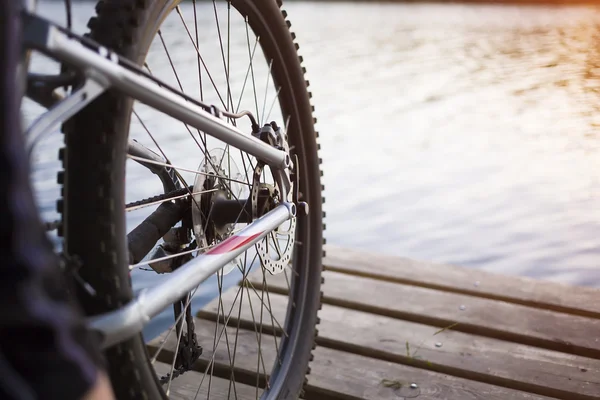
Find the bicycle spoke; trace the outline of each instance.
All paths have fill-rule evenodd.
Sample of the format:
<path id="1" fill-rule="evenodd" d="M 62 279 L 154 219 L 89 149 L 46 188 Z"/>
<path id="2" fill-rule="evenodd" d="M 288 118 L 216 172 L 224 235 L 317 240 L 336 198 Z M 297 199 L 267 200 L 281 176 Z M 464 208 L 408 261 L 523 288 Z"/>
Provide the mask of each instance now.
<path id="1" fill-rule="evenodd" d="M 233 110 L 233 100 L 231 91 L 230 76 L 231 67 L 230 58 L 231 52 L 230 54 L 231 34 L 231 4 L 230 0 L 228 0 L 227 3 L 227 64 L 226 66 L 227 74 L 228 96 L 230 103 L 231 110 Z"/>
<path id="2" fill-rule="evenodd" d="M 270 312 L 271 322 L 271 326 L 273 334 L 272 334 L 274 341 L 277 356 L 277 360 L 280 365 L 281 365 L 281 360 L 279 351 L 279 347 L 276 333 L 274 316 L 272 312 Z M 272 309 L 270 298 L 266 276 L 263 269 L 263 286 L 268 290 L 266 290 L 268 306 L 269 309 Z"/>
<path id="3" fill-rule="evenodd" d="M 200 49 L 199 48 L 199 33 L 198 29 L 197 8 L 197 0 L 193 0 L 193 10 L 195 30 L 196 44 L 196 48 Z M 204 100 L 204 96 L 202 84 L 202 74 L 200 57 L 198 51 L 197 57 L 198 73 L 200 93 L 200 100 L 202 101 Z"/>
<path id="4" fill-rule="evenodd" d="M 144 129 L 159 151 L 165 160 L 168 162 L 168 158 L 162 148 L 158 143 L 154 136 L 150 131 L 135 109 L 134 108 L 132 112 Z"/>
<path id="5" fill-rule="evenodd" d="M 272 102 L 271 103 L 268 114 L 267 115 L 266 120 L 269 120 L 269 118 L 272 112 L 274 106 L 278 98 L 281 88 L 282 87 L 278 87 L 274 98 Z"/>
<path id="6" fill-rule="evenodd" d="M 185 29 L 195 49 L 207 75 L 212 84 L 221 103 L 226 110 L 227 107 L 222 97 L 220 92 L 217 87 L 213 78 L 209 71 L 201 54 L 198 48 L 194 42 L 193 38 L 186 23 L 180 10 L 180 6 L 177 6 L 176 9 L 179 15 Z"/>
<path id="7" fill-rule="evenodd" d="M 169 396 L 170 392 L 171 385 L 173 377 L 173 373 L 176 361 L 177 361 L 177 351 L 179 348 L 180 343 L 183 333 L 184 329 L 183 328 L 183 323 L 180 327 L 180 330 L 178 335 L 177 342 L 176 344 L 170 371 L 168 384 L 167 386 L 166 395 Z M 186 314 L 187 308 L 191 302 L 191 296 L 186 303 L 185 309 L 181 312 L 180 316 L 182 316 Z"/>
<path id="8" fill-rule="evenodd" d="M 246 280 L 243 283 L 248 293 L 248 297 L 249 307 L 251 314 L 253 322 L 254 329 L 257 339 L 258 347 L 257 364 L 257 379 L 256 383 L 257 397 L 258 399 L 258 390 L 260 377 L 260 373 L 259 368 L 262 364 L 263 370 L 266 376 L 266 369 L 264 365 L 264 359 L 262 355 L 262 350 L 260 344 L 259 336 L 257 330 L 257 326 L 255 317 L 254 312 L 254 308 L 252 304 L 250 293 L 247 285 L 245 284 L 250 282 Z M 262 320 L 261 322 L 261 328 L 262 326 Z M 268 381 L 267 384 L 268 386 Z"/>
<path id="9" fill-rule="evenodd" d="M 263 302 L 261 302 L 266 308 L 269 313 L 273 316 L 274 321 L 282 332 L 284 336 L 288 337 L 288 334 L 282 326 L 280 322 L 274 317 L 273 312 L 270 306 L 269 306 Z M 250 280 L 247 280 L 246 284 L 247 283 L 259 299 L 261 299 L 257 290 Z"/>
<path id="10" fill-rule="evenodd" d="M 266 107 L 267 98 L 270 79 L 273 62 L 273 60 L 269 61 L 269 66 L 266 79 L 265 90 L 263 101 L 263 105 L 261 117 L 259 121 L 259 125 L 261 124 L 260 120 L 264 124 L 266 121 L 264 119 Z"/>
<path id="11" fill-rule="evenodd" d="M 198 75 L 200 96 L 200 100 L 204 102 L 204 94 L 202 82 L 202 72 L 200 55 L 199 48 L 200 48 L 199 39 L 198 21 L 197 14 L 197 1 L 193 0 L 193 11 L 194 19 L 195 35 L 196 39 L 195 46 L 198 49 L 197 56 Z M 203 143 L 206 143 L 206 134 L 204 131 L 203 136 Z"/>
<path id="12" fill-rule="evenodd" d="M 290 283 L 288 275 L 286 270 L 284 268 L 284 275 L 286 282 L 288 290 L 288 294 L 289 293 L 290 287 Z"/>
<path id="13" fill-rule="evenodd" d="M 259 357 L 257 358 L 257 370 L 256 371 L 257 379 L 256 394 L 258 399 L 259 375 L 259 368 L 260 366 L 259 361 L 263 361 L 263 370 L 266 376 L 266 371 L 264 365 L 264 360 L 260 360 L 258 358 L 263 358 L 262 357 L 262 340 L 263 322 L 264 300 L 264 285 L 261 289 L 261 300 L 260 319 L 259 334 L 258 341 Z M 266 279 L 265 274 L 265 270 L 263 267 L 262 270 L 263 281 Z"/>
<path id="14" fill-rule="evenodd" d="M 236 333 L 234 344 L 233 360 L 233 364 L 235 364 L 235 360 L 237 351 L 237 347 L 241 320 L 241 312 L 243 304 L 243 290 L 242 292 L 242 297 L 240 301 L 238 309 Z M 244 254 L 244 267 L 242 271 L 242 276 L 246 276 L 247 256 L 247 251 Z M 257 255 L 256 254 L 253 260 L 252 259 L 251 266 L 256 259 Z M 231 390 L 232 383 L 230 378 L 229 391 Z M 233 365 L 232 367 L 232 376 L 233 374 Z M 228 395 L 229 397 L 229 392 Z"/>
<path id="15" fill-rule="evenodd" d="M 159 30 L 158 33 L 162 44 L 166 54 L 175 76 L 178 83 L 180 89 L 182 93 L 186 93 L 185 92 L 182 85 L 174 65 L 172 61 L 171 57 L 163 38 L 161 30 Z M 183 123 L 191 137 L 203 153 L 206 159 L 208 157 L 207 155 L 206 140 L 203 141 L 204 149 L 196 139 L 191 130 L 188 124 Z M 180 16 L 186 30 L 193 44 L 193 40 L 185 22 L 180 12 L 179 5 L 176 8 Z M 212 80 L 210 73 L 206 70 L 209 77 Z M 199 57 L 201 57 L 197 47 L 196 47 Z M 217 90 L 217 94 L 219 94 L 218 91 L 215 85 L 215 90 Z M 201 131 L 197 130 L 199 134 L 199 136 Z"/>
<path id="16" fill-rule="evenodd" d="M 222 286 L 223 276 L 221 269 L 221 273 L 217 275 L 218 286 L 219 294 L 219 300 L 217 310 L 217 317 L 216 321 L 215 334 L 220 320 L 219 317 L 219 313 L 221 312 L 225 314 L 223 306 L 222 296 L 223 290 L 223 284 Z M 229 341 L 229 337 L 227 333 L 227 326 L 228 325 L 224 324 L 225 339 L 229 361 L 231 369 L 231 377 L 230 381 L 235 381 L 234 372 L 234 365 L 232 364 L 231 351 Z M 213 362 L 213 369 L 211 369 L 211 376 L 209 379 L 209 385 L 212 377 L 214 366 Z M 216 335 L 213 350 L 215 352 L 216 346 Z M 235 386 L 234 382 L 234 393 L 236 393 Z M 243 297 L 243 291 L 242 293 L 242 299 Z"/>
<path id="17" fill-rule="evenodd" d="M 213 363 L 216 355 L 216 351 L 218 348 L 220 341 L 225 330 L 224 328 L 220 330 L 213 353 L 210 359 L 209 359 L 207 367 L 206 367 L 198 389 L 196 394 L 196 398 L 203 383 L 208 371 Z M 243 285 L 240 285 L 237 290 L 230 309 L 229 310 L 227 318 L 223 317 L 224 321 L 223 326 L 227 326 L 231 317 L 232 312 L 234 307 L 235 307 L 235 303 L 241 292 L 243 292 Z M 249 273 L 249 269 L 246 273 L 247 274 Z"/>
<path id="18" fill-rule="evenodd" d="M 231 101 L 231 91 L 229 79 L 229 69 L 226 60 L 224 48 L 222 38 L 218 16 L 216 2 L 216 0 L 212 0 L 214 12 L 217 32 L 219 40 L 221 55 L 227 86 L 227 106 L 225 106 L 226 110 L 230 110 L 229 106 Z"/>
<path id="19" fill-rule="evenodd" d="M 180 257 L 184 255 L 191 254 L 198 251 L 203 250 L 208 250 L 217 245 L 215 244 L 213 245 L 201 248 L 198 248 L 181 252 L 175 254 L 154 259 L 140 262 L 129 266 L 129 270 L 132 270 L 136 268 L 158 262 Z"/>
<path id="20" fill-rule="evenodd" d="M 136 117 L 158 149 L 162 155 L 165 160 L 169 163 L 169 159 L 166 154 L 162 148 L 158 143 L 154 136 L 147 127 L 137 112 L 133 109 L 133 113 Z M 191 197 L 191 199 L 198 208 L 201 209 L 192 194 L 192 192 L 189 188 L 189 186 L 181 174 L 175 168 L 175 174 L 178 180 L 182 183 L 184 188 L 187 188 L 188 193 Z M 157 161 L 144 159 L 137 156 L 137 160 L 152 164 L 161 165 Z M 128 158 L 136 159 L 136 157 L 128 154 Z M 188 127 L 189 134 L 193 136 L 191 132 Z M 149 66 L 148 69 L 150 71 Z"/>
<path id="21" fill-rule="evenodd" d="M 231 89 L 230 74 L 231 68 L 230 59 L 230 47 L 231 25 L 231 5 L 230 0 L 227 0 L 227 61 L 223 60 L 226 72 L 227 90 L 228 105 L 230 108 L 230 110 L 233 110 L 233 101 Z M 229 143 L 226 148 L 227 153 L 230 160 L 230 148 Z M 236 126 L 236 122 L 234 118 L 229 120 Z M 229 175 L 231 175 L 231 171 L 229 171 Z M 238 217 L 239 218 L 241 216 L 241 212 Z M 215 7 L 215 13 L 216 11 L 216 5 Z"/>
<path id="22" fill-rule="evenodd" d="M 274 232 L 270 232 L 270 236 L 271 236 L 273 243 L 275 251 L 276 250 L 278 257 L 282 258 L 282 252 L 279 245 L 279 241 L 275 236 Z"/>
<path id="23" fill-rule="evenodd" d="M 176 79 L 181 90 L 183 91 L 182 86 L 180 79 L 168 50 L 162 34 L 162 32 L 159 28 L 158 33 L 158 35 L 160 39 L 168 59 L 175 76 Z"/>
<path id="24" fill-rule="evenodd" d="M 241 93 L 238 99 L 238 103 L 235 112 L 238 113 L 241 105 L 241 103 L 247 82 L 249 75 L 250 77 L 250 72 L 252 64 L 256 50 L 259 40 L 259 39 L 258 35 L 255 39 L 255 40 L 250 58 L 250 59 L 246 72 L 241 91 Z"/>
<path id="25" fill-rule="evenodd" d="M 132 155 L 128 155 L 127 157 L 133 160 L 139 161 L 143 162 L 172 168 L 176 170 L 184 171 L 189 172 L 196 174 L 208 176 L 214 176 L 212 174 L 196 170 L 184 168 L 184 167 L 174 165 L 169 163 L 165 163 Z M 246 182 L 227 177 L 223 176 L 218 176 L 219 179 L 227 180 L 233 182 L 239 183 L 245 185 L 250 185 Z"/>
<path id="26" fill-rule="evenodd" d="M 257 117 L 259 115 L 258 102 L 256 90 L 256 86 L 254 74 L 254 70 L 252 60 L 252 58 L 250 54 L 250 41 L 249 34 L 248 19 L 246 16 L 245 20 L 246 26 L 246 32 L 247 42 L 248 52 L 250 59 L 250 64 L 251 78 L 253 87 L 253 91 L 256 109 L 256 113 Z"/>

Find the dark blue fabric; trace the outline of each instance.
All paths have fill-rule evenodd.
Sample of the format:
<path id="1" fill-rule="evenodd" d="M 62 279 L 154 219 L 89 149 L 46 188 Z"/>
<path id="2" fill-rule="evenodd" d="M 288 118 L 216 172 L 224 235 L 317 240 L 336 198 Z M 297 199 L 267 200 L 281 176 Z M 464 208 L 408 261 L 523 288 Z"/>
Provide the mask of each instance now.
<path id="1" fill-rule="evenodd" d="M 29 168 L 20 127 L 18 85 L 15 68 L 20 55 L 20 23 L 18 16 L 19 0 L 0 0 L 0 101 L 0 399 L 60 399 L 64 400 L 79 399 L 94 383 L 100 354 L 82 323 L 80 315 L 70 302 L 65 290 L 65 283 L 59 271 L 57 259 L 42 227 L 29 183 Z"/>

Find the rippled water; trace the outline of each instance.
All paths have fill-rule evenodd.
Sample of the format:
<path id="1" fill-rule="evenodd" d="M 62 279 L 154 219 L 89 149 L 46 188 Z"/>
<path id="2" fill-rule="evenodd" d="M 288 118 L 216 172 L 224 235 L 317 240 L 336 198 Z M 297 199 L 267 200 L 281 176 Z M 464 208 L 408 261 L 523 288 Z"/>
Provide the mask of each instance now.
<path id="1" fill-rule="evenodd" d="M 600 7 L 531 7 L 470 5 L 319 3 L 290 2 L 287 8 L 304 57 L 316 107 L 324 160 L 328 243 L 425 260 L 453 263 L 492 271 L 591 286 L 600 286 L 599 256 L 600 216 L 599 90 L 600 86 Z M 38 147 L 34 180 L 40 192 L 40 202 L 47 218 L 53 215 L 55 149 L 61 138 L 53 136 Z M 76 5 L 76 29 L 82 32 L 93 3 Z M 56 20 L 62 20 L 62 4 L 43 3 L 42 13 Z M 216 294 L 215 289 L 204 287 L 202 302 Z M 149 115 L 152 124 L 165 127 L 160 117 Z M 142 286 L 154 279 L 141 276 L 135 281 Z M 38 109 L 28 105 L 27 112 L 29 119 Z M 238 51 L 246 51 L 242 41 Z"/>
<path id="2" fill-rule="evenodd" d="M 517 7 L 458 5 L 293 4 L 290 14 L 298 19 L 297 28 L 310 75 L 322 131 L 328 202 L 328 237 L 331 243 L 422 259 L 454 263 L 494 271 L 593 286 L 600 286 L 599 254 L 600 204 L 599 106 L 600 102 L 599 8 L 582 7 Z"/>

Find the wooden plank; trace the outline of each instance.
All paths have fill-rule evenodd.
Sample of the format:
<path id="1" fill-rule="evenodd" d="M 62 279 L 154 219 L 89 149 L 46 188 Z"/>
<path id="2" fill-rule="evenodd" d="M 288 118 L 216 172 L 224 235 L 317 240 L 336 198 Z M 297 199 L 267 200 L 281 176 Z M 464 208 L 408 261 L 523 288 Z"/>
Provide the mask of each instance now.
<path id="1" fill-rule="evenodd" d="M 600 358 L 600 340 L 595 332 L 600 332 L 600 320 L 539 309 L 510 303 L 420 287 L 411 286 L 329 271 L 324 271 L 325 283 L 323 287 L 324 296 L 323 301 L 326 303 L 392 317 L 442 327 L 457 323 L 455 330 L 482 335 L 589 357 Z M 270 281 L 270 289 L 285 293 L 287 286 L 277 274 Z M 255 287 L 260 287 L 260 282 L 254 282 Z"/>
<path id="2" fill-rule="evenodd" d="M 505 276 L 480 270 L 411 260 L 406 258 L 387 256 L 328 245 L 326 249 L 325 268 L 333 271 L 375 278 L 387 281 L 448 291 L 499 300 L 578 315 L 600 318 L 600 290 L 581 286 L 576 288 L 558 283 L 535 280 L 530 278 Z"/>
<path id="3" fill-rule="evenodd" d="M 600 361 L 588 358 L 487 338 L 450 330 L 435 334 L 438 329 L 430 326 L 334 306 L 326 305 L 321 309 L 318 343 L 322 345 L 405 364 L 412 365 L 496 385 L 564 399 L 593 399 L 600 393 Z M 270 293 L 270 305 L 276 319 L 283 320 L 286 311 L 287 297 Z M 243 325 L 253 327 L 260 307 L 258 301 L 253 301 L 253 311 L 247 306 L 243 307 L 240 316 Z M 199 317 L 216 319 L 217 302 L 213 302 L 198 313 Z M 232 292 L 223 294 L 222 301 L 226 308 L 233 302 Z"/>
<path id="4" fill-rule="evenodd" d="M 199 399 L 224 400 L 233 398 L 246 399 L 251 399 L 256 398 L 256 389 L 253 387 L 239 383 L 239 382 L 234 385 L 228 380 L 216 377 L 212 377 L 210 381 L 210 392 L 208 386 L 209 377 L 205 377 L 206 384 L 200 385 L 204 374 L 194 371 L 187 371 L 186 373 L 174 379 L 170 387 L 169 396 L 169 400 L 184 400 Z M 155 370 L 159 376 L 167 374 L 171 371 L 171 366 L 165 363 L 155 362 L 154 366 Z M 164 388 L 166 391 L 167 387 L 165 384 Z"/>
<path id="5" fill-rule="evenodd" d="M 321 400 L 325 398 L 347 398 L 373 400 L 399 400 L 403 399 L 434 400 L 547 400 L 551 398 L 472 381 L 434 372 L 321 347 L 317 347 L 314 353 L 315 357 L 311 365 L 312 372 L 308 376 L 308 386 L 306 392 L 306 400 Z M 410 387 L 410 383 L 416 383 L 418 387 L 414 389 Z M 402 387 L 392 387 L 391 384 L 400 384 Z M 387 382 L 387 386 L 382 383 Z"/>

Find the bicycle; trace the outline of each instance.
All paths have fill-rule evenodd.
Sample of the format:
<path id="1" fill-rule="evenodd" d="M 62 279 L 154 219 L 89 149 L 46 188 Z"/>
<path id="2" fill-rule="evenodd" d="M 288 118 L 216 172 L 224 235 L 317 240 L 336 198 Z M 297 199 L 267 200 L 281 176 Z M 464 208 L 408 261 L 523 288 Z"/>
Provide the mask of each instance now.
<path id="1" fill-rule="evenodd" d="M 195 395 L 211 396 L 211 383 L 220 377 L 228 381 L 228 387 L 217 396 L 244 397 L 236 385 L 255 385 L 250 397 L 269 399 L 300 397 L 315 341 L 322 282 L 323 228 L 321 169 L 310 94 L 295 39 L 280 0 L 227 0 L 222 8 L 213 2 L 169 0 L 100 0 L 96 6 L 96 15 L 88 21 L 89 33 L 82 37 L 71 30 L 71 0 L 65 0 L 67 15 L 66 28 L 35 14 L 35 1 L 22 1 L 24 58 L 20 70 L 27 71 L 30 52 L 40 52 L 60 63 L 61 71 L 55 74 L 27 72 L 25 95 L 48 109 L 25 132 L 35 142 L 59 125 L 64 135 L 64 145 L 58 153 L 63 166 L 57 177 L 62 197 L 56 201 L 60 219 L 46 225 L 62 239 L 62 269 L 72 284 L 71 291 L 87 315 L 88 326 L 99 334 L 116 398 L 168 398 L 173 380 L 194 369 L 203 375 Z M 165 352 L 162 345 L 150 353 L 141 333 L 148 321 L 172 305 L 175 319 L 165 338 L 175 341 L 175 347 Z M 200 284 L 216 276 L 220 300 L 215 321 L 193 318 L 190 303 Z M 254 372 L 235 367 L 238 333 L 243 328 L 255 335 L 258 355 Z M 178 122 L 167 127 L 189 141 L 186 146 L 173 137 L 161 144 L 144 119 L 159 112 Z M 127 202 L 127 187 L 146 193 L 146 181 L 127 181 L 126 169 L 138 178 L 143 171 L 156 175 L 161 194 Z M 275 294 L 288 296 L 284 319 L 272 312 L 268 283 L 272 276 L 284 276 L 288 288 Z M 244 293 L 260 297 L 259 319 L 251 328 L 232 312 L 242 310 Z M 134 295 L 131 272 L 144 267 L 159 274 L 159 283 Z M 225 275 L 233 269 L 242 278 L 229 310 L 224 307 Z M 219 76 L 211 72 L 202 47 L 211 34 L 221 52 L 212 60 L 224 68 Z M 125 212 L 154 210 L 127 233 Z M 264 358 L 263 324 L 274 342 L 272 366 Z M 215 13 L 216 31 L 201 37 L 202 16 Z M 232 56 L 245 56 L 238 82 L 232 79 Z M 181 54 L 195 70 L 182 76 L 173 58 Z M 200 323 L 215 326 L 213 339 L 197 335 Z M 267 75 L 262 107 L 257 83 L 258 70 Z M 188 51 L 169 52 L 167 42 L 189 45 Z M 173 84 L 159 76 L 163 66 L 171 66 Z M 163 64 L 152 64 L 157 48 L 165 50 Z M 167 374 L 159 374 L 154 366 L 169 358 Z M 164 28 L 180 23 L 180 35 L 170 36 Z M 229 364 L 216 365 L 217 353 L 227 354 Z M 193 78 L 195 94 L 183 88 Z M 255 65 L 262 50 L 265 64 Z M 260 286 L 252 284 L 251 276 L 259 276 Z M 230 45 L 245 44 L 243 51 Z M 231 25 L 235 16 L 240 25 Z M 235 337 L 226 330 L 236 329 Z"/>

